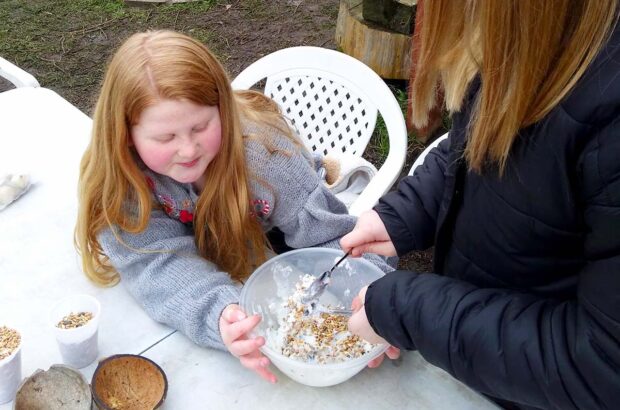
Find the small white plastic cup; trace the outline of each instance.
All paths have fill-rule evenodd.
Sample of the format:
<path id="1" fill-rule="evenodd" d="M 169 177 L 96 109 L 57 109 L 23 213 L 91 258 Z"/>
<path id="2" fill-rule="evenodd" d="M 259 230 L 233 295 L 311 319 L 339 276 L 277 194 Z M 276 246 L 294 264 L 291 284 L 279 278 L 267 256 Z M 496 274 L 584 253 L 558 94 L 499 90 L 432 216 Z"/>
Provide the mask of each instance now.
<path id="1" fill-rule="evenodd" d="M 22 379 L 21 372 L 22 365 L 21 364 L 21 346 L 23 342 L 23 338 L 19 346 L 8 356 L 1 360 L 0 361 L 0 405 L 14 400 L 17 389 Z"/>
<path id="2" fill-rule="evenodd" d="M 50 313 L 50 319 L 62 358 L 64 363 L 68 365 L 79 369 L 87 366 L 95 361 L 98 355 L 98 328 L 100 312 L 100 305 L 99 301 L 90 295 L 81 294 L 67 297 L 58 302 L 52 309 Z M 65 329 L 56 326 L 63 318 L 71 313 L 77 313 L 80 312 L 90 312 L 93 316 L 85 325 L 75 328 Z"/>

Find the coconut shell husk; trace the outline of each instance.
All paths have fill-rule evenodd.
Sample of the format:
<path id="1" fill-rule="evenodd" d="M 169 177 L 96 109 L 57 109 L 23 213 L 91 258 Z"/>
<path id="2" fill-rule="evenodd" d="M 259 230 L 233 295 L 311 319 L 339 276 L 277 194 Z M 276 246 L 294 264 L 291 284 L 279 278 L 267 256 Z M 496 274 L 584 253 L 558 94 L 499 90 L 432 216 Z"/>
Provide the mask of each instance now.
<path id="1" fill-rule="evenodd" d="M 100 362 L 93 376 L 92 382 L 93 398 L 100 409 L 117 409 L 150 410 L 159 407 L 164 401 L 167 391 L 167 381 L 163 370 L 156 364 L 145 357 L 134 355 L 115 355 Z"/>

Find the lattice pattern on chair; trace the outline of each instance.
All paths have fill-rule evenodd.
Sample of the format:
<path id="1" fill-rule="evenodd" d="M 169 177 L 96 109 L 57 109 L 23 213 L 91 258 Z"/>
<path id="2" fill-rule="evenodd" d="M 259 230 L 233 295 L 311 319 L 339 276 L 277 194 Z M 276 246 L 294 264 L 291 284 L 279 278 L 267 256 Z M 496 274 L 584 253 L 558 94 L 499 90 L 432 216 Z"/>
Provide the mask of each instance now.
<path id="1" fill-rule="evenodd" d="M 361 156 L 371 136 L 375 126 L 377 115 L 377 109 L 363 101 L 355 91 L 323 76 L 299 75 L 290 75 L 282 77 L 270 77 L 267 81 L 264 92 L 281 105 L 283 112 L 297 129 L 307 148 L 322 154 L 333 153 L 345 153 Z"/>
<path id="2" fill-rule="evenodd" d="M 297 130 L 305 144 L 311 150 L 323 154 L 345 153 L 362 156 L 375 127 L 379 112 L 382 116 L 388 133 L 389 143 L 388 155 L 376 174 L 349 208 L 351 215 L 359 215 L 364 211 L 372 208 L 383 194 L 388 191 L 398 177 L 404 163 L 407 149 L 407 130 L 402 112 L 395 97 L 382 79 L 366 65 L 352 57 L 334 50 L 317 47 L 300 46 L 279 50 L 262 57 L 244 69 L 232 82 L 233 89 L 249 89 L 266 78 L 264 93 L 278 103 L 289 120 Z"/>

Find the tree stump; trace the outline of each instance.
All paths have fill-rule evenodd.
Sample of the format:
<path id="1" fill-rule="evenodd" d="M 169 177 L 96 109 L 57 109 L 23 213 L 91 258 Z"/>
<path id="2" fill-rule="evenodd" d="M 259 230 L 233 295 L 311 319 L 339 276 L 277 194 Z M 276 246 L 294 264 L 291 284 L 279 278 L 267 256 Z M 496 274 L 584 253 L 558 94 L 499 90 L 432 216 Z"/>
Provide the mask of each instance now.
<path id="1" fill-rule="evenodd" d="M 363 0 L 363 18 L 367 21 L 376 23 L 380 26 L 396 32 L 408 35 L 412 33 L 414 25 L 415 7 L 417 0 Z"/>
<path id="2" fill-rule="evenodd" d="M 408 80 L 410 76 L 411 56 L 411 35 L 407 35 L 388 30 L 363 19 L 363 3 L 359 0 L 341 0 L 335 35 L 336 42 L 343 52 L 354 57 L 363 62 L 371 68 L 381 77 L 385 79 L 403 79 Z"/>

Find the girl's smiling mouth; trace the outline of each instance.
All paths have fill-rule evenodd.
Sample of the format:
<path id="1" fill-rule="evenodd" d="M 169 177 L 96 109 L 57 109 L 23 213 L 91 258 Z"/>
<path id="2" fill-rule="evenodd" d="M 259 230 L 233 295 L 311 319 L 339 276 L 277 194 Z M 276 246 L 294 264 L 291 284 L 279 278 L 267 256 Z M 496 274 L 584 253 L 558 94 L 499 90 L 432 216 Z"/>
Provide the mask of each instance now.
<path id="1" fill-rule="evenodd" d="M 197 158 L 193 160 L 192 161 L 183 163 L 179 163 L 179 165 L 185 167 L 189 168 L 194 166 L 199 160 L 199 158 Z"/>

